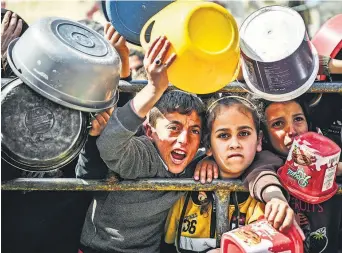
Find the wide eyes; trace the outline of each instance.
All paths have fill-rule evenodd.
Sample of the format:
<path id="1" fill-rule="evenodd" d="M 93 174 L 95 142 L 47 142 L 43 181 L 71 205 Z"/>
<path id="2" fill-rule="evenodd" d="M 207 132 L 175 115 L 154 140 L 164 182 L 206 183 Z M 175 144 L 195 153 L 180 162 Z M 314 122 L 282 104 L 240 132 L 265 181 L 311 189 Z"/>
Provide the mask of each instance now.
<path id="1" fill-rule="evenodd" d="M 217 138 L 222 139 L 229 139 L 231 136 L 231 134 L 227 133 L 219 133 L 217 136 Z M 251 132 L 244 130 L 242 132 L 241 130 L 238 134 L 239 137 L 247 137 L 251 135 Z"/>

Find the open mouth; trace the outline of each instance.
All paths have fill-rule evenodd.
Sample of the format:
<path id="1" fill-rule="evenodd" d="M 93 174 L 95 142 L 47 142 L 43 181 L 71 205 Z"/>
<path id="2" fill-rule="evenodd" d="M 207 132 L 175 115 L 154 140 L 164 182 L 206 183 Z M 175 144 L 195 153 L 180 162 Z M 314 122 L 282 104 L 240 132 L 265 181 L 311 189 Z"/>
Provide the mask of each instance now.
<path id="1" fill-rule="evenodd" d="M 171 158 L 173 162 L 173 163 L 177 164 L 181 164 L 185 159 L 187 155 L 185 151 L 178 149 L 171 151 Z"/>

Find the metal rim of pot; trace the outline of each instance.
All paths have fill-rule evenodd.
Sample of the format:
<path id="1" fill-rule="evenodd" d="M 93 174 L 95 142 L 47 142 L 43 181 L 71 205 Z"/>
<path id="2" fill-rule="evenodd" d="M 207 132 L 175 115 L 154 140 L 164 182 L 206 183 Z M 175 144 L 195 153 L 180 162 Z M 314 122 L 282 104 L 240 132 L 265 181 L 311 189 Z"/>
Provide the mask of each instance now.
<path id="1" fill-rule="evenodd" d="M 29 163 L 19 159 L 14 155 L 12 151 L 7 148 L 1 141 L 1 158 L 9 164 L 16 168 L 26 171 L 35 172 L 44 172 L 57 170 L 63 167 L 73 161 L 78 156 L 82 149 L 87 139 L 88 133 L 88 127 L 90 119 L 86 113 L 79 111 L 80 115 L 81 121 L 80 131 L 77 139 L 73 141 L 71 149 L 67 153 L 60 156 L 53 160 L 52 159 L 51 165 L 45 166 L 40 166 L 38 170 L 37 166 L 30 165 Z M 1 88 L 2 91 L 6 87 L 11 84 L 16 85 L 26 85 L 22 80 L 18 78 L 14 78 L 13 80 L 4 84 Z M 61 105 L 55 104 L 59 107 Z"/>

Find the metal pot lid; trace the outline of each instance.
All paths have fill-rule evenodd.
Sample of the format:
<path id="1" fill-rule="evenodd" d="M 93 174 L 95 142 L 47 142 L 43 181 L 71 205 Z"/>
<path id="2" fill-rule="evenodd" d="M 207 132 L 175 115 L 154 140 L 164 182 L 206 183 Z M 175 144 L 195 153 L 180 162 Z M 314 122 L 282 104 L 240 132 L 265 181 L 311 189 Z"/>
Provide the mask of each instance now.
<path id="1" fill-rule="evenodd" d="M 106 2 L 106 10 L 110 21 L 118 32 L 129 42 L 135 45 L 140 46 L 140 32 L 142 28 L 145 24 L 150 18 L 168 5 L 174 1 L 169 0 L 165 1 L 127 1 L 111 0 Z M 149 41 L 150 31 L 145 32 L 147 36 L 146 40 Z"/>
<path id="2" fill-rule="evenodd" d="M 2 123 L 1 134 L 2 158 L 12 165 L 20 169 L 30 171 L 45 171 L 54 170 L 64 166 L 77 157 L 85 142 L 87 135 L 87 118 L 85 114 L 56 104 L 34 92 L 19 79 L 16 79 L 2 88 L 1 95 L 1 119 Z"/>
<path id="3" fill-rule="evenodd" d="M 96 32 L 82 24 L 65 19 L 51 17 L 41 19 L 31 26 L 23 36 L 14 40 L 8 45 L 7 56 L 9 64 L 15 74 L 29 86 L 41 95 L 61 105 L 77 110 L 89 112 L 98 112 L 114 106 L 118 99 L 117 88 L 120 77 L 121 63 L 120 58 L 118 54 L 109 43 L 109 42 Z M 27 44 L 31 44 L 30 50 L 27 50 Z M 41 39 L 36 40 L 37 37 Z"/>

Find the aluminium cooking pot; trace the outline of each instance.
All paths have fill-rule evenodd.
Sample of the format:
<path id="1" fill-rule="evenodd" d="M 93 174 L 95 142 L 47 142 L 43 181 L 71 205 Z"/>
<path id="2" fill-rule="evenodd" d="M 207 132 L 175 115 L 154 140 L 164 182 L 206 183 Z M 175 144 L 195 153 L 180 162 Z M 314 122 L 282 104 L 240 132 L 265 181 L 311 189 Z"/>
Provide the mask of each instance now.
<path id="1" fill-rule="evenodd" d="M 96 32 L 84 25 L 80 23 L 65 19 L 50 17 L 48 18 L 43 18 L 34 23 L 29 28 L 20 38 L 14 40 L 10 43 L 7 51 L 9 64 L 17 76 L 35 91 L 41 95 L 61 105 L 77 110 L 92 112 L 100 111 L 114 106 L 118 99 L 118 85 L 120 77 L 121 65 L 121 61 L 119 55 L 109 43 L 109 42 Z"/>
<path id="2" fill-rule="evenodd" d="M 64 166 L 77 157 L 85 142 L 88 134 L 87 127 L 89 120 L 87 114 L 57 104 L 41 96 L 23 83 L 20 79 L 16 78 L 9 82 L 2 84 L 1 91 L 1 153 L 2 159 L 17 168 L 28 171 L 48 171 L 58 169 Z"/>

